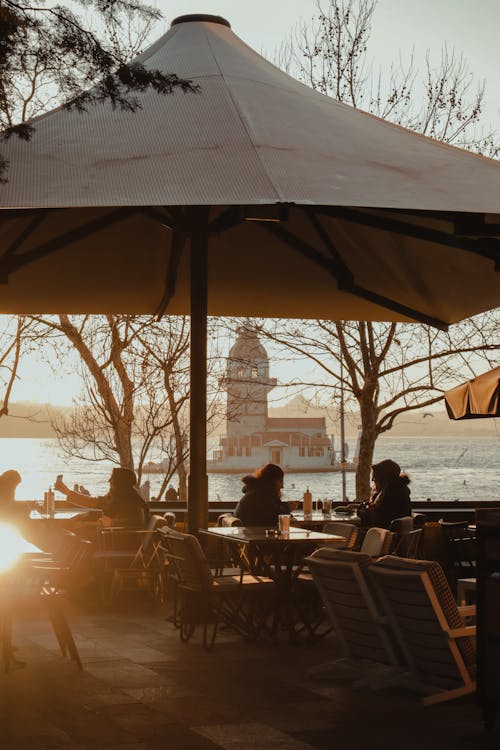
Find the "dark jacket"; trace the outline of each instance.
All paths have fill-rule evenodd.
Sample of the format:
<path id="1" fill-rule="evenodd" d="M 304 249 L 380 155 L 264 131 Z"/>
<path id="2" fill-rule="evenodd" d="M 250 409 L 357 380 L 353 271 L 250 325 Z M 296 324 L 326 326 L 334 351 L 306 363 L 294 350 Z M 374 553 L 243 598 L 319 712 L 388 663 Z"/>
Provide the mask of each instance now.
<path id="1" fill-rule="evenodd" d="M 110 491 L 107 495 L 97 498 L 99 505 L 103 512 L 103 515 L 110 517 L 114 525 L 125 526 L 129 528 L 142 528 L 146 527 L 149 520 L 149 509 L 146 503 L 136 490 L 132 489 L 126 490 L 118 490 Z"/>
<path id="2" fill-rule="evenodd" d="M 371 505 L 370 512 L 369 525 L 388 529 L 391 523 L 394 519 L 406 516 L 410 516 L 412 512 L 411 508 L 410 493 L 407 477 L 399 477 L 391 482 L 376 495 Z"/>
<path id="3" fill-rule="evenodd" d="M 244 526 L 256 526 L 273 527 L 277 525 L 279 513 L 288 512 L 283 509 L 283 505 L 280 500 L 280 496 L 272 486 L 253 476 L 250 475 L 243 478 L 243 495 L 238 504 L 235 510 L 236 517 L 240 518 Z"/>

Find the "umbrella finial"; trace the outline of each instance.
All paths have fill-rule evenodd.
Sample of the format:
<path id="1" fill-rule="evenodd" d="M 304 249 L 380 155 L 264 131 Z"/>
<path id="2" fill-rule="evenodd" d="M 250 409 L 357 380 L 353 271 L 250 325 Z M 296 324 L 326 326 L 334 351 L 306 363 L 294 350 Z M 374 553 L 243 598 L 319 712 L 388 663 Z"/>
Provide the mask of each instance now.
<path id="1" fill-rule="evenodd" d="M 219 24 L 231 28 L 230 24 L 227 20 L 220 16 L 213 15 L 207 14 L 190 14 L 186 15 L 179 16 L 172 21 L 171 27 L 184 23 L 195 22 L 206 22 Z"/>

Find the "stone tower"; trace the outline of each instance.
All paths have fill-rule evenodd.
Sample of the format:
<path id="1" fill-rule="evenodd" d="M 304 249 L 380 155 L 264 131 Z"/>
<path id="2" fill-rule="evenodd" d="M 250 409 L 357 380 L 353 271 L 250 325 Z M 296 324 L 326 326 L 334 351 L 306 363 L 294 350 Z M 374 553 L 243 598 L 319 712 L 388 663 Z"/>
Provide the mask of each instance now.
<path id="1" fill-rule="evenodd" d="M 227 392 L 227 436 L 232 437 L 248 435 L 254 432 L 265 432 L 268 410 L 267 396 L 269 392 L 276 384 L 276 378 L 269 378 L 269 359 L 266 351 L 260 342 L 255 331 L 245 327 L 239 327 L 237 331 L 237 340 L 229 352 L 226 373 L 223 383 Z"/>

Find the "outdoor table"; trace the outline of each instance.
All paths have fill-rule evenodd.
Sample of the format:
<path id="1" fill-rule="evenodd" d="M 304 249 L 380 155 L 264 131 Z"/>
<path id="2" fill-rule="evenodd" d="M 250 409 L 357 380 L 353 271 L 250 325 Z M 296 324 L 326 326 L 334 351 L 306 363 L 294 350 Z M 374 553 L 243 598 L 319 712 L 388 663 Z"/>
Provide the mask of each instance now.
<path id="1" fill-rule="evenodd" d="M 291 528 L 289 532 L 281 532 L 263 527 L 236 527 L 217 527 L 199 530 L 200 534 L 218 538 L 237 546 L 242 570 L 246 569 L 257 575 L 265 575 L 274 579 L 277 589 L 275 604 L 273 632 L 280 625 L 288 631 L 291 639 L 295 638 L 297 614 L 302 621 L 301 607 L 297 606 L 295 600 L 296 580 L 302 569 L 304 558 L 318 546 L 333 545 L 342 545 L 345 541 L 344 537 L 301 528 Z"/>
<path id="2" fill-rule="evenodd" d="M 30 520 L 38 520 L 62 522 L 66 522 L 72 520 L 78 516 L 82 515 L 88 512 L 88 509 L 57 510 L 51 515 L 39 511 L 35 509 L 30 512 L 29 517 Z"/>
<path id="3" fill-rule="evenodd" d="M 336 513 L 333 511 L 329 513 L 324 513 L 320 511 L 314 511 L 310 514 L 305 514 L 301 511 L 296 510 L 291 513 L 293 525 L 316 530 L 322 529 L 324 525 L 329 522 L 341 522 L 359 525 L 360 519 L 356 513 Z"/>

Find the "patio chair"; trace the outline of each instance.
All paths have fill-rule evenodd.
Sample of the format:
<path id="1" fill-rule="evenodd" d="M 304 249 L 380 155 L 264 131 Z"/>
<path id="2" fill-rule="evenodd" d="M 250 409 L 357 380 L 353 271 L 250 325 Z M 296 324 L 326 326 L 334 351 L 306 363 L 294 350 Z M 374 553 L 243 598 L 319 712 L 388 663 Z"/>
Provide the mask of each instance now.
<path id="1" fill-rule="evenodd" d="M 197 537 L 165 528 L 161 530 L 161 547 L 172 568 L 171 576 L 175 584 L 176 592 L 174 607 L 174 624 L 179 627 L 181 640 L 189 641 L 199 623 L 203 628 L 203 644 L 206 650 L 211 650 L 215 643 L 219 622 L 222 621 L 244 636 L 256 636 L 263 625 L 265 608 L 261 610 L 262 596 L 269 604 L 268 609 L 271 611 L 275 585 L 271 579 L 248 574 L 233 576 L 214 576 Z"/>
<path id="2" fill-rule="evenodd" d="M 68 530 L 63 530 L 57 544 L 50 556 L 36 557 L 31 559 L 27 572 L 26 578 L 35 589 L 50 591 L 60 594 L 70 595 L 79 591 L 89 583 L 91 575 L 91 559 L 93 552 L 93 543 Z"/>
<path id="3" fill-rule="evenodd" d="M 372 564 L 372 559 L 369 555 L 358 552 L 325 548 L 320 548 L 306 559 L 316 585 L 342 651 L 342 657 L 331 666 L 345 664 L 359 672 L 365 670 L 368 665 L 386 666 L 383 679 L 368 679 L 368 683 L 375 687 L 381 687 L 389 681 L 401 677 L 403 672 L 401 660 L 393 644 L 393 639 L 386 616 L 377 600 L 370 580 L 367 576 L 367 572 Z"/>
<path id="4" fill-rule="evenodd" d="M 384 609 L 410 671 L 420 689 L 429 694 L 422 700 L 425 705 L 441 702 L 472 693 L 475 689 L 475 625 L 466 625 L 465 617 L 474 615 L 475 607 L 457 607 L 451 591 L 441 566 L 433 561 L 408 560 L 393 556 L 385 556 L 369 567 L 369 575 L 374 582 Z"/>
<path id="5" fill-rule="evenodd" d="M 132 529 L 120 527 L 106 527 L 100 528 L 98 537 L 100 549 L 94 554 L 93 558 L 103 598 L 111 600 L 125 589 L 134 590 L 141 588 L 149 591 L 158 597 L 161 587 L 161 581 L 160 560 L 158 556 L 158 541 L 156 537 L 157 530 L 168 525 L 163 516 L 151 515 L 147 529 Z"/>
<path id="6" fill-rule="evenodd" d="M 390 530 L 393 534 L 390 553 L 400 557 L 415 559 L 419 557 L 422 534 L 422 528 L 414 529 L 414 516 L 407 516 L 395 519 L 391 523 Z"/>
<path id="7" fill-rule="evenodd" d="M 338 549 L 353 549 L 356 543 L 358 537 L 359 529 L 356 525 L 342 522 L 326 522 L 323 527 L 323 533 L 338 535 L 344 537 L 346 541 L 343 545 L 335 547 Z"/>
<path id="8" fill-rule="evenodd" d="M 367 531 L 361 545 L 360 552 L 371 557 L 378 557 L 389 553 L 391 547 L 393 535 L 389 530 L 377 527 L 370 527 Z"/>
<path id="9" fill-rule="evenodd" d="M 171 528 L 175 528 L 176 524 L 176 516 L 174 512 L 172 511 L 167 511 L 162 515 L 165 520 L 166 525 L 170 527 Z"/>
<path id="10" fill-rule="evenodd" d="M 475 534 L 471 533 L 467 521 L 451 522 L 440 519 L 439 524 L 443 534 L 450 574 L 450 582 L 455 589 L 458 578 L 470 578 L 476 576 L 476 545 Z"/>

